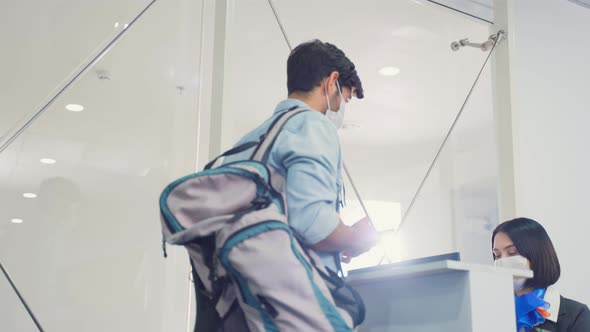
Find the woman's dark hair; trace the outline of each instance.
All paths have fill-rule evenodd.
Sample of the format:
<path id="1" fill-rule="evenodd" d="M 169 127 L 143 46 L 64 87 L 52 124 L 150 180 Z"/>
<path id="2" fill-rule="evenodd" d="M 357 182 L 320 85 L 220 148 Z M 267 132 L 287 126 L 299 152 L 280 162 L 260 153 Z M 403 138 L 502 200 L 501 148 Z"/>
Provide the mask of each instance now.
<path id="1" fill-rule="evenodd" d="M 540 224 L 534 220 L 526 218 L 517 218 L 502 223 L 493 231 L 492 242 L 492 248 L 496 234 L 501 232 L 506 234 L 512 241 L 519 253 L 530 261 L 534 275 L 533 279 L 528 279 L 524 286 L 532 288 L 545 288 L 556 283 L 560 276 L 560 266 L 558 258 L 552 242 L 544 228 Z"/>
<path id="2" fill-rule="evenodd" d="M 338 82 L 342 87 L 355 88 L 357 98 L 361 99 L 364 97 L 364 93 L 361 82 L 356 71 L 355 66 L 346 56 L 342 51 L 332 44 L 322 42 L 318 39 L 298 45 L 291 53 L 287 62 L 287 74 L 288 78 L 287 85 L 289 94 L 297 91 L 302 92 L 309 92 L 315 87 L 320 85 L 322 80 L 336 70 L 339 74 Z"/>

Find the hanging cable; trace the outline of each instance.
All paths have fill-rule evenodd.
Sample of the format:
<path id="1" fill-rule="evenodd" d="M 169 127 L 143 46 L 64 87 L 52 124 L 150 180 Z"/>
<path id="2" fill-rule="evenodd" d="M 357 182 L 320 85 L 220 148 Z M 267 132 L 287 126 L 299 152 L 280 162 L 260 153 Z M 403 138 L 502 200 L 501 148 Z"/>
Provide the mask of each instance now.
<path id="1" fill-rule="evenodd" d="M 289 49 L 292 52 L 293 48 L 287 35 L 283 25 L 279 17 L 275 7 L 274 8 L 273 0 L 268 0 L 268 2 L 272 10 L 274 16 L 278 24 L 285 41 L 286 42 Z"/>
<path id="2" fill-rule="evenodd" d="M 34 314 L 23 297 L 5 268 L 3 266 L 1 262 L 0 263 L 0 270 L 1 270 L 16 294 L 20 301 L 35 324 L 40 332 L 44 332 L 44 330 Z"/>

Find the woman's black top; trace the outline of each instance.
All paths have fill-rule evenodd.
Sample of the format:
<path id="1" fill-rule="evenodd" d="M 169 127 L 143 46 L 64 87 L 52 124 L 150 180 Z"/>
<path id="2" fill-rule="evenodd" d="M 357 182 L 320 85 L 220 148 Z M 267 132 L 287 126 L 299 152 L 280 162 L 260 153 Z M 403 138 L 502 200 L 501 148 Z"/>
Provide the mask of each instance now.
<path id="1" fill-rule="evenodd" d="M 542 324 L 534 327 L 532 331 L 539 332 L 590 332 L 590 311 L 586 305 L 560 296 L 560 306 L 558 316 L 557 323 L 547 320 Z"/>

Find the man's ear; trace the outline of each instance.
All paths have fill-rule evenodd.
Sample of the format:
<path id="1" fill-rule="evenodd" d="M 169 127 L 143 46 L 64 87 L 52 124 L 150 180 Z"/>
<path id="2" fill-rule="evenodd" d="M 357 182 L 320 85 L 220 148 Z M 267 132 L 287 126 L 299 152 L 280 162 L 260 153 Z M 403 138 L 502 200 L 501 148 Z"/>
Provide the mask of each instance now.
<path id="1" fill-rule="evenodd" d="M 328 83 L 328 93 L 332 93 L 334 91 L 332 90 L 337 90 L 336 83 L 336 82 L 339 77 L 339 73 L 336 71 L 332 71 L 334 72 L 331 72 L 327 79 L 328 80 L 327 85 Z"/>

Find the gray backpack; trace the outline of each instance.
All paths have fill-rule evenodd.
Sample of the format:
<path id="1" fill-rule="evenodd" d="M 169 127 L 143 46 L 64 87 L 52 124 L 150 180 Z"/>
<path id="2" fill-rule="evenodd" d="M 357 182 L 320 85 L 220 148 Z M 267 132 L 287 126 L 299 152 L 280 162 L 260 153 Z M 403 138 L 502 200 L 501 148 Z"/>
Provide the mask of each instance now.
<path id="1" fill-rule="evenodd" d="M 159 200 L 164 240 L 164 254 L 166 243 L 185 246 L 190 256 L 197 297 L 197 315 L 195 332 L 221 331 L 351 331 L 364 320 L 364 306 L 360 296 L 335 273 L 326 269 L 313 251 L 302 244 L 288 224 L 286 201 L 284 194 L 284 179 L 266 165 L 269 152 L 282 127 L 291 117 L 308 110 L 292 108 L 276 118 L 259 142 L 249 142 L 228 151 L 209 163 L 203 171 L 176 180 L 165 188 Z M 219 158 L 255 148 L 250 160 L 238 161 L 212 168 Z"/>

